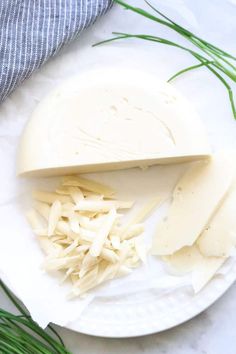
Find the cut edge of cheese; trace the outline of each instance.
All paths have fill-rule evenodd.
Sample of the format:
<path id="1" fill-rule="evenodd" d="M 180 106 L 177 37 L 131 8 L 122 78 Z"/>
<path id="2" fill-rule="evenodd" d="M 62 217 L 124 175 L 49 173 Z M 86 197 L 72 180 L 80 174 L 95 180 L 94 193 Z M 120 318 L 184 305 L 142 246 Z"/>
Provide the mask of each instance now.
<path id="1" fill-rule="evenodd" d="M 59 176 L 63 176 L 66 174 L 83 174 L 100 172 L 121 170 L 126 169 L 137 168 L 145 169 L 152 166 L 159 165 L 165 165 L 183 163 L 207 159 L 210 157 L 210 150 L 207 152 L 201 152 L 194 154 L 184 154 L 172 156 L 167 154 L 166 156 L 155 158 L 151 158 L 132 160 L 102 163 L 85 164 L 81 165 L 76 164 L 72 164 L 60 166 L 44 167 L 43 166 L 35 168 L 24 168 L 26 169 L 20 167 L 21 161 L 18 165 L 17 172 L 18 177 L 40 177 Z"/>

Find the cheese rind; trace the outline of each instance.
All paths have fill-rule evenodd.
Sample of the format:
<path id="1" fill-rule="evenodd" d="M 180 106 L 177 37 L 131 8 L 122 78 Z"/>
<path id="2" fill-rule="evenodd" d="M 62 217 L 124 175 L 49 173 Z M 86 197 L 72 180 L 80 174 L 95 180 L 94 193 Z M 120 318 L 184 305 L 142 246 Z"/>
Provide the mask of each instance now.
<path id="1" fill-rule="evenodd" d="M 67 82 L 50 94 L 37 106 L 24 130 L 19 150 L 18 173 L 27 176 L 34 175 L 41 176 L 117 169 L 190 160 L 208 156 L 210 152 L 207 136 L 203 125 L 190 105 L 171 85 L 160 82 L 147 74 L 123 70 L 107 70 L 87 72 Z"/>
<path id="2" fill-rule="evenodd" d="M 194 163 L 179 181 L 173 193 L 173 201 L 170 207 L 167 219 L 162 221 L 158 226 L 153 242 L 152 251 L 153 255 L 170 255 L 177 251 L 183 247 L 193 245 L 219 206 L 232 183 L 235 174 L 234 159 L 234 154 L 227 152 L 222 152 L 214 155 L 208 162 L 203 161 Z"/>

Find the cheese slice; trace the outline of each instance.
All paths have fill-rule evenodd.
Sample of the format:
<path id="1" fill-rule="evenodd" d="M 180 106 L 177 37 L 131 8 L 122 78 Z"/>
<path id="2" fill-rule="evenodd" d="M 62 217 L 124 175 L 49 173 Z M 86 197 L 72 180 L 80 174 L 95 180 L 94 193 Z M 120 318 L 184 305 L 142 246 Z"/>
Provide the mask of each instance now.
<path id="1" fill-rule="evenodd" d="M 28 176 L 36 176 L 56 175 L 70 173 L 79 173 L 135 167 L 144 167 L 155 164 L 193 160 L 208 156 L 210 152 L 209 144 L 204 127 L 191 106 L 170 84 L 160 82 L 150 75 L 134 71 L 108 69 L 97 71 L 90 71 L 68 81 L 48 95 L 35 109 L 24 130 L 19 148 L 18 169 L 18 174 Z"/>
<path id="2" fill-rule="evenodd" d="M 234 159 L 234 154 L 227 152 L 222 152 L 213 156 L 208 162 L 204 161 L 193 163 L 189 169 L 180 180 L 175 188 L 173 195 L 173 200 L 168 213 L 167 219 L 162 221 L 158 226 L 153 242 L 152 253 L 155 255 L 170 255 L 177 251 L 183 247 L 192 245 L 197 239 L 210 220 L 210 219 L 219 206 L 223 198 L 231 186 L 235 174 Z"/>
<path id="3" fill-rule="evenodd" d="M 172 255 L 163 257 L 167 263 L 171 271 L 179 275 L 183 275 L 187 273 L 191 272 L 191 280 L 193 288 L 195 293 L 197 293 L 205 287 L 214 276 L 227 259 L 223 257 L 206 257 L 201 254 L 196 244 L 192 246 L 187 246 L 176 252 Z"/>
<path id="4" fill-rule="evenodd" d="M 170 256 L 164 256 L 163 259 L 168 265 L 171 271 L 179 275 L 182 275 L 186 273 L 192 272 L 194 269 L 200 262 L 203 257 L 199 251 L 198 247 L 195 245 L 192 246 L 188 246 L 184 247 Z"/>
<path id="5" fill-rule="evenodd" d="M 197 242 L 200 250 L 203 255 L 208 256 L 225 257 L 230 255 L 236 244 L 236 185 L 235 184 L 231 190 L 228 193 L 223 203 L 214 216 L 214 217 L 210 223 L 203 232 L 199 238 Z"/>

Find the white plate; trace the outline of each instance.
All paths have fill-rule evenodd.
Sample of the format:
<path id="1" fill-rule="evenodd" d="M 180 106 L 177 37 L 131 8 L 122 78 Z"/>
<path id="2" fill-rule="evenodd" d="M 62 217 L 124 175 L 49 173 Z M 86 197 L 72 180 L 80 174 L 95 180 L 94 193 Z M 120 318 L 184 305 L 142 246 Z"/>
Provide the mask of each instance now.
<path id="1" fill-rule="evenodd" d="M 40 99 L 61 80 L 92 67 L 97 68 L 111 64 L 139 69 L 149 70 L 152 75 L 164 80 L 184 66 L 192 65 L 192 60 L 188 62 L 186 56 L 179 52 L 168 52 L 165 46 L 148 45 L 140 42 L 130 42 L 100 47 L 90 48 L 91 44 L 108 37 L 113 30 L 120 29 L 129 31 L 132 26 L 132 32 L 149 31 L 156 30 L 156 25 L 133 18 L 133 22 L 129 21 L 129 15 L 123 16 L 123 12 L 118 13 L 119 9 L 114 7 L 114 13 L 110 14 L 94 27 L 79 41 L 74 43 L 63 55 L 56 58 L 45 66 L 28 81 L 0 107 L 0 143 L 5 142 L 4 149 L 10 147 L 17 139 L 28 116 Z M 80 319 L 70 323 L 67 327 L 79 332 L 94 335 L 108 337 L 126 337 L 143 335 L 161 331 L 177 325 L 195 316 L 216 301 L 230 286 L 236 279 L 236 264 L 226 274 L 215 278 L 195 297 L 190 289 L 188 293 L 176 291 L 174 298 L 168 294 L 160 295 L 152 291 L 145 293 L 138 293 L 134 296 L 102 298 L 96 298 L 82 314 Z M 225 91 L 214 77 L 202 70 L 185 76 L 174 84 L 195 104 L 207 128 L 214 149 L 219 149 L 225 147 L 235 147 L 236 124 L 232 117 Z M 233 50 L 233 36 L 230 40 L 227 25 L 221 37 L 212 33 L 212 41 L 224 47 L 227 36 L 229 49 Z M 0 205 L 4 197 L 5 188 L 11 183 L 11 178 L 6 178 L 4 182 L 4 188 L 1 188 Z M 201 20 L 201 27 L 202 33 L 209 33 L 211 24 L 206 28 Z M 10 164 L 11 165 L 16 153 L 12 150 Z M 8 166 L 1 165 L 0 176 Z M 4 157 L 5 152 L 0 147 L 0 158 Z M 36 255 L 30 255 L 34 263 Z M 191 2 L 198 7 L 197 2 Z M 54 303 L 49 303 L 50 308 Z M 138 49 L 143 46 L 143 50 Z"/>
<path id="2" fill-rule="evenodd" d="M 23 114 L 19 120 L 15 120 L 15 115 L 10 115 L 0 126 L 0 133 L 3 137 L 0 141 L 0 158 L 2 165 L 2 171 L 0 177 L 0 185 L 4 186 L 1 191 L 0 210 L 0 220 L 5 236 L 1 243 L 0 256 L 0 271 L 3 278 L 19 298 L 23 301 L 30 311 L 34 319 L 43 325 L 50 321 L 60 325 L 64 324 L 68 328 L 91 335 L 107 337 L 127 337 L 143 335 L 162 331 L 179 324 L 195 316 L 205 309 L 224 293 L 236 278 L 236 264 L 231 265 L 223 275 L 219 275 L 215 278 L 198 294 L 194 295 L 192 287 L 180 284 L 162 288 L 158 284 L 168 275 L 162 268 L 162 264 L 155 257 L 150 257 L 151 266 L 146 274 L 144 267 L 135 271 L 139 274 L 137 278 L 126 278 L 118 280 L 118 289 L 120 296 L 114 290 L 105 297 L 102 289 L 98 296 L 80 314 L 81 306 L 81 301 L 77 299 L 73 302 L 66 301 L 67 286 L 59 286 L 58 279 L 41 272 L 41 265 L 44 258 L 26 221 L 23 210 L 31 189 L 48 187 L 54 189 L 54 179 L 40 180 L 19 180 L 15 177 L 16 153 L 18 145 L 18 136 L 28 116 Z M 134 213 L 142 204 L 158 195 L 170 193 L 186 165 L 173 165 L 171 166 L 155 166 L 143 171 L 136 169 L 93 174 L 93 178 L 112 186 L 117 192 L 119 198 L 137 201 L 134 208 Z M 161 213 L 157 211 L 146 221 L 144 236 L 150 241 Z M 8 134 L 9 130 L 14 135 L 14 139 Z M 152 284 L 152 279 L 156 279 L 156 284 Z M 141 284 L 138 292 L 135 287 Z M 123 288 L 129 292 L 124 293 Z"/>
<path id="3" fill-rule="evenodd" d="M 27 196 L 32 188 L 54 188 L 54 179 L 26 180 L 20 181 L 15 176 L 15 155 L 17 148 L 18 133 L 22 128 L 27 117 L 24 114 L 18 122 L 11 114 L 8 119 L 0 125 L 2 137 L 0 148 L 0 157 L 2 165 L 2 171 L 0 177 L 0 185 L 4 185 L 1 195 L 0 206 L 0 221 L 3 228 L 5 238 L 1 241 L 0 258 L 0 270 L 2 277 L 19 298 L 23 301 L 30 311 L 34 319 L 43 325 L 49 320 L 59 325 L 63 324 L 68 328 L 87 334 L 106 337 L 127 337 L 143 335 L 162 331 L 179 324 L 195 316 L 208 307 L 226 291 L 236 278 L 236 262 L 227 267 L 223 275 L 217 275 L 199 294 L 195 295 L 189 283 L 183 286 L 181 277 L 172 277 L 170 286 L 162 288 L 161 281 L 169 277 L 159 260 L 155 257 L 150 257 L 149 268 L 142 267 L 134 272 L 134 276 L 126 277 L 112 282 L 103 288 L 89 305 L 81 312 L 81 301 L 70 302 L 66 300 L 67 286 L 59 286 L 58 279 L 40 271 L 44 257 L 25 219 L 22 202 L 28 206 Z M 173 165 L 171 166 L 155 166 L 143 171 L 139 169 L 132 169 L 124 171 L 105 172 L 97 174 L 92 174 L 93 178 L 112 186 L 117 192 L 118 198 L 137 201 L 133 211 L 134 215 L 139 207 L 154 197 L 162 194 L 166 197 L 170 193 L 179 177 L 187 165 Z M 156 212 L 146 221 L 144 235 L 147 241 L 152 238 L 158 218 L 162 216 L 162 210 Z M 9 130 L 15 134 L 14 138 L 8 135 Z M 179 280 L 176 286 L 174 278 Z"/>
<path id="4" fill-rule="evenodd" d="M 186 294 L 180 290 L 175 292 L 175 297 L 171 294 L 165 294 L 160 297 L 156 295 L 154 290 L 146 292 L 138 293 L 134 296 L 125 298 L 115 297 L 109 300 L 101 298 L 95 299 L 86 310 L 82 314 L 79 320 L 75 321 L 66 327 L 75 331 L 91 335 L 105 337 L 132 337 L 146 335 L 163 331 L 171 328 L 191 319 L 206 309 L 222 296 L 233 283 L 236 279 L 236 263 L 225 276 L 216 276 L 198 295 L 193 295 L 191 290 Z"/>

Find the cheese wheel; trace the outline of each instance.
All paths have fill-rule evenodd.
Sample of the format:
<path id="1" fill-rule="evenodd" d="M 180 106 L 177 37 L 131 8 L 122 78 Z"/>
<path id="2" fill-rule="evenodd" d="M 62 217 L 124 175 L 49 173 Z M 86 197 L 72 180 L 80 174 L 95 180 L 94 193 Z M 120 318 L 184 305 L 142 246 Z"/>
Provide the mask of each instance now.
<path id="1" fill-rule="evenodd" d="M 210 150 L 206 133 L 203 125 L 191 106 L 170 84 L 159 82 L 156 78 L 146 74 L 134 71 L 108 69 L 104 70 L 86 72 L 66 82 L 56 89 L 40 102 L 33 113 L 24 130 L 19 149 L 18 168 L 18 174 L 29 176 L 45 176 L 79 172 L 79 173 L 135 167 L 143 167 L 160 163 L 169 163 L 197 159 L 209 155 Z"/>

